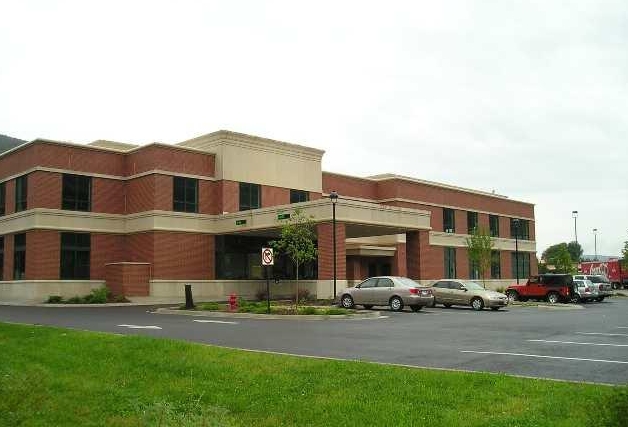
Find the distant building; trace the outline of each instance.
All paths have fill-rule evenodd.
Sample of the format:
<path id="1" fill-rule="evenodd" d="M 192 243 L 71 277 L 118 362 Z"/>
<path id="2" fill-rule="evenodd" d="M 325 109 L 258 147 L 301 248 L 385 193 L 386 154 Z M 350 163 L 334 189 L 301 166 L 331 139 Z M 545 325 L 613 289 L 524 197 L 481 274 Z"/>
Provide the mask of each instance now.
<path id="1" fill-rule="evenodd" d="M 332 207 L 328 194 L 338 191 L 336 252 L 338 289 L 374 275 L 404 275 L 426 284 L 441 278 L 478 278 L 477 268 L 469 261 L 465 239 L 472 228 L 483 227 L 490 231 L 495 243 L 489 285 L 495 287 L 510 283 L 515 275 L 515 262 L 518 258 L 520 278 L 536 273 L 534 205 L 491 193 L 390 174 L 363 178 L 321 171 L 322 150 L 228 131 L 219 131 L 174 145 L 156 143 L 142 146 L 104 141 L 83 145 L 37 139 L 0 156 L 0 300 L 41 301 L 50 295 L 79 296 L 105 283 L 116 294 L 162 298 L 182 297 L 184 284 L 191 283 L 198 299 L 224 298 L 232 292 L 251 298 L 262 288 L 261 248 L 277 237 L 280 229 L 279 218 L 299 207 L 316 222 L 318 260 L 299 270 L 305 287 L 320 298 L 332 297 L 333 262 Z M 273 295 L 290 294 L 295 273 L 293 265 L 279 257 L 271 274 L 280 281 L 272 287 Z M 515 218 L 520 232 L 515 243 Z"/>

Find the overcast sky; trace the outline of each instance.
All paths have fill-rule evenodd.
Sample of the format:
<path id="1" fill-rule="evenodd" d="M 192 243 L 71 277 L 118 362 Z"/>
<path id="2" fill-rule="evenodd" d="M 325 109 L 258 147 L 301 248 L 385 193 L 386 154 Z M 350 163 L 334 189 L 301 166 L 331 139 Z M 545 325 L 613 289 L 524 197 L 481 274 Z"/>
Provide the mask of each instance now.
<path id="1" fill-rule="evenodd" d="M 361 176 L 394 173 L 497 193 L 535 204 L 538 254 L 551 244 L 575 239 L 571 210 L 578 210 L 578 239 L 587 255 L 594 252 L 593 228 L 598 228 L 597 254 L 618 255 L 628 233 L 628 0 L 510 1 L 313 2 L 211 1 L 0 1 L 0 133 L 27 140 L 39 137 L 84 143 L 104 139 L 143 144 L 155 141 L 174 143 L 223 128 L 325 149 L 323 170 Z"/>

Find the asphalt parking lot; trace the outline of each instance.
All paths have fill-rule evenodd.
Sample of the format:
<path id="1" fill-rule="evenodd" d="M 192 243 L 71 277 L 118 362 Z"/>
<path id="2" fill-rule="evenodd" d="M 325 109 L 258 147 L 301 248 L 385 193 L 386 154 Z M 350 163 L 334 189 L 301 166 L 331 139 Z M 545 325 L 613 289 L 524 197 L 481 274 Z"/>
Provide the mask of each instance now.
<path id="1" fill-rule="evenodd" d="M 382 318 L 355 320 L 333 319 L 320 321 L 285 319 L 280 320 L 199 317 L 157 314 L 151 306 L 75 308 L 0 306 L 0 321 L 49 325 L 89 330 L 172 338 L 242 349 L 266 351 L 298 355 L 369 361 L 422 367 L 503 373 L 533 377 L 615 384 L 628 384 L 628 298 L 616 297 L 600 303 L 591 303 L 580 306 L 533 307 L 512 307 L 495 312 L 488 310 L 476 312 L 468 308 L 425 308 L 416 314 L 409 311 L 398 313 L 381 310 Z"/>

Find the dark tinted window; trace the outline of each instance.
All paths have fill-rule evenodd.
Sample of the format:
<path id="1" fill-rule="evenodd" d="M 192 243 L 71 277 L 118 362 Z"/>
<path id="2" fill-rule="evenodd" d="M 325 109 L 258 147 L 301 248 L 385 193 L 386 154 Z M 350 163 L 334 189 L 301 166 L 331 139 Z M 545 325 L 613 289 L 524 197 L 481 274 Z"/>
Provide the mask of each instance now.
<path id="1" fill-rule="evenodd" d="M 489 219 L 490 233 L 491 237 L 499 237 L 499 216 L 495 215 L 489 215 Z"/>
<path id="2" fill-rule="evenodd" d="M 444 250 L 444 278 L 456 278 L 456 252 L 455 248 L 445 247 Z"/>
<path id="3" fill-rule="evenodd" d="M 0 236 L 0 281 L 4 280 L 4 236 Z"/>
<path id="4" fill-rule="evenodd" d="M 394 287 L 394 285 L 391 279 L 387 278 L 379 278 L 378 281 L 377 287 Z"/>
<path id="5" fill-rule="evenodd" d="M 518 219 L 518 221 L 512 218 L 511 217 L 510 224 L 511 234 L 511 238 L 515 238 L 516 235 L 518 239 L 528 240 L 530 235 L 529 234 L 529 220 Z"/>
<path id="6" fill-rule="evenodd" d="M 468 234 L 472 234 L 474 230 L 478 227 L 478 213 L 476 212 L 467 212 L 467 226 Z"/>
<path id="7" fill-rule="evenodd" d="M 453 209 L 444 208 L 443 211 L 443 226 L 444 232 L 449 233 L 455 233 L 455 213 Z"/>
<path id="8" fill-rule="evenodd" d="M 14 235 L 14 263 L 13 280 L 21 280 L 25 278 L 25 266 L 26 244 L 26 234 L 23 233 Z"/>
<path id="9" fill-rule="evenodd" d="M 434 284 L 433 287 L 442 288 L 448 288 L 448 282 L 446 281 L 439 281 Z"/>
<path id="10" fill-rule="evenodd" d="M 0 183 L 0 216 L 5 215 L 5 198 L 6 194 L 5 183 L 3 182 L 4 183 Z"/>
<path id="11" fill-rule="evenodd" d="M 377 279 L 375 278 L 370 278 L 359 284 L 360 289 L 361 288 L 369 288 L 376 287 L 377 283 Z"/>
<path id="12" fill-rule="evenodd" d="M 174 177 L 173 182 L 173 210 L 179 212 L 198 213 L 198 180 L 193 178 Z"/>
<path id="13" fill-rule="evenodd" d="M 239 197 L 239 210 L 242 211 L 246 210 L 257 209 L 261 207 L 261 187 L 259 184 L 245 183 L 240 183 L 239 188 L 240 192 Z"/>
<path id="14" fill-rule="evenodd" d="M 90 251 L 91 243 L 90 234 L 86 233 L 61 233 L 60 278 L 69 280 L 90 279 Z"/>
<path id="15" fill-rule="evenodd" d="M 28 176 L 26 175 L 16 178 L 15 183 L 15 211 L 18 212 L 27 209 L 27 180 Z"/>
<path id="16" fill-rule="evenodd" d="M 78 175 L 64 174 L 62 182 L 62 209 L 66 210 L 87 211 L 91 211 L 91 177 Z"/>
<path id="17" fill-rule="evenodd" d="M 500 279 L 501 277 L 501 261 L 500 252 L 498 251 L 491 251 L 491 278 L 494 279 Z"/>
<path id="18" fill-rule="evenodd" d="M 290 203 L 296 203 L 305 202 L 309 201 L 309 192 L 300 190 L 292 190 L 291 188 L 290 193 Z"/>
<path id="19" fill-rule="evenodd" d="M 530 274 L 530 254 L 526 252 L 518 252 L 520 253 L 513 252 L 511 255 L 512 277 L 528 278 Z M 517 268 L 517 264 L 516 259 L 518 259 L 518 271 Z"/>

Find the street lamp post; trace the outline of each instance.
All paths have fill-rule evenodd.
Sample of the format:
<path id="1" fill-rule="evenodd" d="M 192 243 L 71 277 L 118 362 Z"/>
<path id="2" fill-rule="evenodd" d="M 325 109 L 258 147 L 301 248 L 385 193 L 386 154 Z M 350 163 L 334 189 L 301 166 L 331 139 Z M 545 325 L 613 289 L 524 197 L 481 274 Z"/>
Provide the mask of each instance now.
<path id="1" fill-rule="evenodd" d="M 573 211 L 572 212 L 572 216 L 574 219 L 574 228 L 575 242 L 578 243 L 577 234 L 577 222 L 578 212 L 579 211 L 575 210 Z"/>
<path id="2" fill-rule="evenodd" d="M 513 221 L 515 228 L 515 259 L 516 269 L 515 267 L 516 273 L 516 283 L 519 284 L 519 272 L 518 251 L 518 245 L 519 223 L 519 219 L 515 218 Z"/>
<path id="3" fill-rule="evenodd" d="M 595 260 L 596 261 L 598 260 L 597 253 L 597 228 L 594 228 L 593 230 L 594 236 L 594 240 Z"/>
<path id="4" fill-rule="evenodd" d="M 338 198 L 338 194 L 335 190 L 330 192 L 329 197 L 332 203 L 332 218 L 333 240 L 333 298 L 335 301 L 336 295 L 337 268 L 336 253 L 336 203 Z"/>

